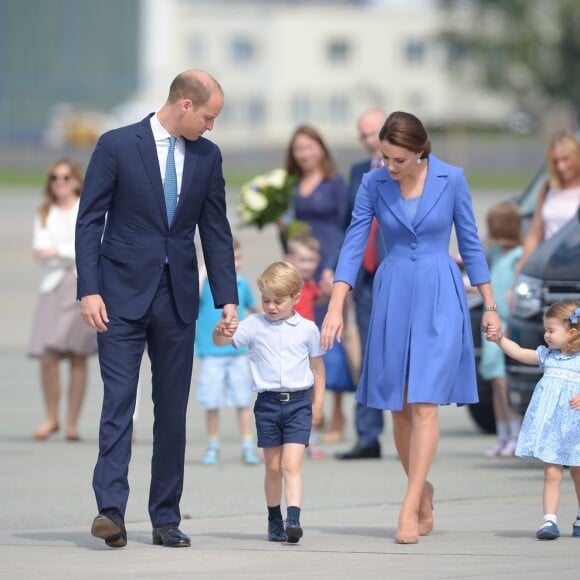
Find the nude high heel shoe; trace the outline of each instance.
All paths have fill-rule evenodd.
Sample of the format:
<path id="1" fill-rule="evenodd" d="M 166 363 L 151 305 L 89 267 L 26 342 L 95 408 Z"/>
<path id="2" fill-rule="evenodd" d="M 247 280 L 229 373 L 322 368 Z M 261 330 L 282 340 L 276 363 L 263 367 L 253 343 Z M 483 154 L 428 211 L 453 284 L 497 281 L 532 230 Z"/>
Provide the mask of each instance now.
<path id="1" fill-rule="evenodd" d="M 419 540 L 419 533 L 417 523 L 417 519 L 411 520 L 403 520 L 399 515 L 399 520 L 395 536 L 396 543 L 401 544 L 417 544 Z"/>
<path id="2" fill-rule="evenodd" d="M 434 487 L 428 480 L 425 484 L 425 489 L 418 515 L 418 529 L 419 535 L 427 535 L 432 531 L 434 524 L 433 512 L 434 506 L 433 507 Z M 425 499 L 427 500 L 429 508 L 426 510 L 421 508 L 425 506 Z"/>

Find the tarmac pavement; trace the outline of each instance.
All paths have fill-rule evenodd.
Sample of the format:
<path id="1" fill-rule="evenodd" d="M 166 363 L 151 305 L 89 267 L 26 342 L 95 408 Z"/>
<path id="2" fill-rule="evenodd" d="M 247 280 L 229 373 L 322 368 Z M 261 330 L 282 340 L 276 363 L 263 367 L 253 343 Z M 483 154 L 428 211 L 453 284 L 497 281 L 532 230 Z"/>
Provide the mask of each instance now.
<path id="1" fill-rule="evenodd" d="M 43 416 L 37 364 L 24 356 L 35 301 L 38 271 L 30 252 L 32 215 L 41 195 L 24 190 L 12 192 L 0 191 L 0 369 L 0 394 L 0 577 L 29 579 L 156 578 L 354 578 L 433 579 L 502 578 L 512 579 L 577 578 L 580 565 L 580 539 L 569 537 L 577 506 L 572 484 L 567 474 L 562 485 L 559 525 L 563 536 L 555 542 L 536 542 L 534 534 L 541 521 L 542 466 L 538 461 L 518 459 L 486 460 L 481 453 L 494 439 L 477 431 L 464 408 L 441 407 L 441 435 L 438 453 L 430 477 L 435 487 L 435 530 L 416 545 L 406 547 L 393 542 L 398 513 L 404 490 L 404 476 L 395 455 L 390 429 L 383 434 L 383 459 L 344 462 L 333 459 L 332 453 L 350 447 L 354 439 L 351 425 L 347 430 L 345 442 L 322 446 L 328 455 L 323 461 L 304 460 L 303 538 L 297 546 L 266 542 L 266 512 L 263 495 L 263 467 L 242 465 L 234 412 L 227 408 L 222 413 L 222 458 L 217 466 L 203 466 L 200 461 L 204 447 L 204 417 L 195 400 L 195 374 L 188 416 L 189 428 L 181 528 L 192 537 L 192 548 L 174 550 L 151 545 L 151 529 L 147 512 L 151 443 L 151 406 L 146 363 L 130 473 L 131 492 L 126 517 L 129 543 L 125 549 L 110 549 L 89 533 L 96 510 L 90 482 L 97 451 L 97 429 L 102 393 L 96 360 L 91 360 L 90 384 L 80 426 L 81 442 L 67 443 L 60 432 L 47 442 L 33 442 L 31 436 Z M 267 263 L 280 257 L 275 230 L 266 228 L 262 233 L 249 229 L 236 230 L 245 256 L 243 270 L 252 282 Z M 478 220 L 497 196 L 482 193 L 474 195 Z M 353 398 L 347 395 L 344 408 L 350 414 Z"/>

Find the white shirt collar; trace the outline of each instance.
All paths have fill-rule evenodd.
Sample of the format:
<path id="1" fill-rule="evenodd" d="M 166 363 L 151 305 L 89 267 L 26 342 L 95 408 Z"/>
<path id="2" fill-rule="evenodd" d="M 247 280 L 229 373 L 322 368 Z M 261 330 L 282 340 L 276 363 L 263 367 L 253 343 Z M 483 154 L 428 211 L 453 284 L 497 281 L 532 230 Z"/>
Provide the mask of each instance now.
<path id="1" fill-rule="evenodd" d="M 299 323 L 302 319 L 301 315 L 297 312 L 293 310 L 293 314 L 290 318 L 283 320 L 272 321 L 264 312 L 264 317 L 266 320 L 272 324 L 278 324 L 287 323 L 293 326 L 295 326 L 299 324 Z"/>
<path id="2" fill-rule="evenodd" d="M 155 141 L 160 141 L 168 139 L 171 136 L 163 126 L 159 120 L 157 113 L 156 113 L 150 118 L 151 127 Z M 180 141 L 179 137 L 177 140 Z"/>

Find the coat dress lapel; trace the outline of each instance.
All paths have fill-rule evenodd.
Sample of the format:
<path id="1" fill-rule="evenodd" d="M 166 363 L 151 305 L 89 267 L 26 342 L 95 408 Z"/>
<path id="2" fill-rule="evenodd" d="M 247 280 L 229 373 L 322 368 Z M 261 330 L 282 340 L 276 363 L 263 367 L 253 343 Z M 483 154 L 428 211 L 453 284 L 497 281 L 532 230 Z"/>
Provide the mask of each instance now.
<path id="1" fill-rule="evenodd" d="M 387 169 L 385 168 L 381 170 L 384 174 L 384 178 L 377 181 L 377 201 L 375 207 L 386 206 L 388 209 L 405 228 L 414 233 L 413 225 L 410 222 L 406 213 L 401 199 L 400 190 L 398 183 L 389 177 Z M 374 211 L 377 214 L 381 212 Z"/>
<path id="2" fill-rule="evenodd" d="M 414 228 L 416 229 L 433 208 L 439 199 L 447 184 L 448 173 L 437 158 L 430 154 L 428 170 L 423 190 L 422 198 L 419 203 L 414 221 Z"/>
<path id="3" fill-rule="evenodd" d="M 390 178 L 386 169 L 384 171 L 384 178 L 377 183 L 378 202 L 386 205 L 389 211 L 410 231 L 415 233 L 417 228 L 436 204 L 447 184 L 447 173 L 442 166 L 438 159 L 431 154 L 429 157 L 429 166 L 421 198 L 414 221 L 411 223 L 404 208 L 403 202 L 401 196 L 398 182 Z"/>

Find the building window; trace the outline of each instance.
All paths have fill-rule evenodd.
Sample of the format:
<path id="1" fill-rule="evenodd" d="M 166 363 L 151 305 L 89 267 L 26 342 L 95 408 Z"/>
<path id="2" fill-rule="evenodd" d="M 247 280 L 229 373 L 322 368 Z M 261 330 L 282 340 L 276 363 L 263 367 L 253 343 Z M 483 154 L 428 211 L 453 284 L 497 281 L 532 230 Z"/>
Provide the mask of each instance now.
<path id="1" fill-rule="evenodd" d="M 231 99 L 227 99 L 224 103 L 222 110 L 219 116 L 219 120 L 218 122 L 220 126 L 225 126 L 233 124 L 235 121 L 235 104 Z"/>
<path id="2" fill-rule="evenodd" d="M 417 111 L 421 111 L 424 105 L 424 101 L 423 97 L 421 93 L 417 91 L 409 93 L 407 101 L 409 105 L 410 110 Z"/>
<path id="3" fill-rule="evenodd" d="M 256 47 L 254 43 L 251 39 L 242 37 L 236 37 L 231 40 L 230 45 L 230 59 L 235 65 L 247 64 L 253 61 L 256 55 Z"/>
<path id="4" fill-rule="evenodd" d="M 347 62 L 350 60 L 352 51 L 350 43 L 345 39 L 333 39 L 327 43 L 327 58 L 330 63 L 337 64 L 342 64 Z"/>
<path id="5" fill-rule="evenodd" d="M 447 63 L 449 67 L 453 67 L 459 65 L 465 58 L 465 50 L 456 43 L 450 43 L 447 47 L 447 51 L 446 55 Z"/>
<path id="6" fill-rule="evenodd" d="M 198 65 L 202 63 L 204 58 L 204 43 L 198 38 L 190 39 L 188 44 L 188 48 L 189 58 L 190 62 L 194 63 Z"/>
<path id="7" fill-rule="evenodd" d="M 294 123 L 305 123 L 310 121 L 312 104 L 309 98 L 304 96 L 293 97 L 291 105 L 292 113 L 291 115 Z"/>
<path id="8" fill-rule="evenodd" d="M 418 64 L 423 62 L 425 58 L 426 50 L 426 45 L 424 41 L 420 40 L 412 40 L 407 43 L 405 50 L 406 55 L 406 59 L 409 63 L 413 63 Z"/>
<path id="9" fill-rule="evenodd" d="M 328 112 L 329 116 L 329 121 L 340 124 L 344 124 L 350 117 L 349 113 L 350 111 L 349 102 L 347 98 L 341 95 L 331 97 L 328 104 L 329 106 Z"/>
<path id="10" fill-rule="evenodd" d="M 258 97 L 254 97 L 247 100 L 245 104 L 245 113 L 246 121 L 251 125 L 263 125 L 265 120 L 266 112 L 266 108 L 265 103 L 263 99 Z"/>

